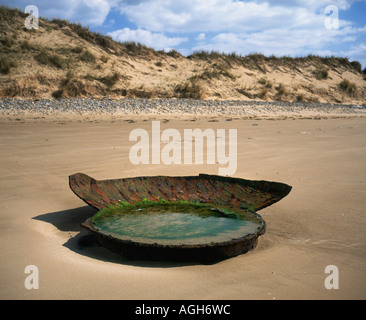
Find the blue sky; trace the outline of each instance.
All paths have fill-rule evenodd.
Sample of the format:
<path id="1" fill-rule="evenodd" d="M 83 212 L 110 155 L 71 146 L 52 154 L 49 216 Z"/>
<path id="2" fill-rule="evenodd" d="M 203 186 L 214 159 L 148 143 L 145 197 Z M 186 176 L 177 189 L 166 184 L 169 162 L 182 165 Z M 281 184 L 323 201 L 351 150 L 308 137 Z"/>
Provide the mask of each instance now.
<path id="1" fill-rule="evenodd" d="M 159 50 L 176 49 L 186 56 L 196 50 L 214 50 L 227 53 L 234 52 L 244 55 L 252 53 L 281 56 L 305 56 L 309 54 L 344 56 L 352 60 L 358 60 L 366 68 L 366 0 L 258 0 L 241 1 L 237 0 L 67 0 L 61 1 L 38 0 L 0 0 L 1 4 L 19 8 L 23 11 L 26 6 L 32 4 L 38 7 L 40 16 L 51 18 L 57 17 L 89 26 L 92 30 L 111 35 L 113 39 L 120 41 L 136 41 Z M 338 11 L 338 27 L 332 18 L 337 16 Z M 327 10 L 332 7 L 333 11 Z"/>

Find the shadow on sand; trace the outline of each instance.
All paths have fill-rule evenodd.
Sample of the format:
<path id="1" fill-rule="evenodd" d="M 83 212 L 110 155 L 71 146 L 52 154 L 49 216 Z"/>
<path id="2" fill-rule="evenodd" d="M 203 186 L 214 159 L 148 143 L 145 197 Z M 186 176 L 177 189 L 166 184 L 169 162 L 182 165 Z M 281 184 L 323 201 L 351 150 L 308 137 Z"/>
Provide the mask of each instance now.
<path id="1" fill-rule="evenodd" d="M 32 219 L 49 223 L 51 224 L 61 231 L 66 232 L 79 232 L 75 237 L 71 237 L 67 242 L 62 245 L 76 253 L 95 259 L 101 260 L 107 262 L 123 264 L 131 266 L 165 268 L 178 267 L 191 265 L 195 265 L 198 263 L 180 262 L 150 261 L 135 261 L 129 260 L 102 247 L 98 244 L 96 235 L 95 235 L 79 225 L 98 211 L 90 206 L 85 206 L 74 209 L 61 211 L 44 214 L 34 217 Z"/>

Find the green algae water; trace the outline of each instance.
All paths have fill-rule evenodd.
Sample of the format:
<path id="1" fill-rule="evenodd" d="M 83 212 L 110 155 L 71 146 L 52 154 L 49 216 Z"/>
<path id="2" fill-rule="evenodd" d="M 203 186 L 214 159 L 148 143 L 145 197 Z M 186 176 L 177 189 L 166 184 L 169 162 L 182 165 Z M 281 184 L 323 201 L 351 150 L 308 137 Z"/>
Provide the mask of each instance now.
<path id="1" fill-rule="evenodd" d="M 169 244 L 173 245 L 190 244 L 199 244 L 228 241 L 239 238 L 256 232 L 260 226 L 259 222 L 252 218 L 250 219 L 246 217 L 245 213 L 237 210 L 234 211 L 208 204 L 176 203 L 165 203 L 161 204 L 138 206 L 140 205 L 133 206 L 129 205 L 111 209 L 100 212 L 93 220 L 94 227 L 101 232 L 123 240 L 128 240 L 145 243 Z"/>

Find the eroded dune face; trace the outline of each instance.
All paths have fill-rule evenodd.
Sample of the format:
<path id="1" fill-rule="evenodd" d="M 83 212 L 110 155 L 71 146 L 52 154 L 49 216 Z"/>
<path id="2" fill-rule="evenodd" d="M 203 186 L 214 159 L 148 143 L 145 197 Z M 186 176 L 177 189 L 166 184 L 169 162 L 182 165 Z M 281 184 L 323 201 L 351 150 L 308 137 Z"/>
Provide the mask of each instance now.
<path id="1" fill-rule="evenodd" d="M 260 54 L 241 56 L 235 54 L 221 54 L 217 52 L 196 52 L 186 57 L 174 50 L 170 52 L 158 51 L 133 42 L 126 43 L 116 42 L 109 37 L 91 31 L 86 27 L 63 20 L 55 19 L 51 21 L 43 18 L 39 18 L 39 30 L 29 30 L 24 27 L 24 20 L 28 16 L 18 10 L 3 8 L 0 12 L 0 29 L 4 31 L 0 47 L 2 54 L 0 58 L 0 97 L 13 98 L 47 99 L 96 97 L 101 98 L 178 98 L 220 100 L 310 102 L 353 104 L 364 104 L 366 93 L 365 76 L 361 69 L 361 63 L 341 57 L 321 57 L 313 55 L 298 58 L 267 56 Z"/>

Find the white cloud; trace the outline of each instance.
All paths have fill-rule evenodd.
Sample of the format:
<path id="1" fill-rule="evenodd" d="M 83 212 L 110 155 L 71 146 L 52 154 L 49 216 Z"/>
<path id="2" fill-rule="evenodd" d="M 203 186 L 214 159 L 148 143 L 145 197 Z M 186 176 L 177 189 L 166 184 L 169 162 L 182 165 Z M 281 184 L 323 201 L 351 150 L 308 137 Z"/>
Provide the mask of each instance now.
<path id="1" fill-rule="evenodd" d="M 150 47 L 157 49 L 168 49 L 175 46 L 179 45 L 183 42 L 188 41 L 188 38 L 184 37 L 168 37 L 162 33 L 153 33 L 147 30 L 140 29 L 132 30 L 128 28 L 123 29 L 114 31 L 108 34 L 115 40 L 122 42 L 128 41 L 132 41 L 139 42 Z"/>
<path id="2" fill-rule="evenodd" d="M 289 16 L 293 16 L 292 20 L 294 19 L 293 8 L 277 7 L 272 7 L 267 3 L 244 2 L 229 0 L 155 0 L 149 0 L 135 4 L 127 4 L 119 6 L 121 13 L 126 14 L 130 21 L 142 28 L 158 32 L 198 32 L 243 31 L 254 30 L 258 28 L 268 28 L 275 23 L 285 24 L 284 18 L 288 19 Z"/>
<path id="3" fill-rule="evenodd" d="M 79 22 L 84 25 L 93 26 L 98 26 L 102 25 L 113 6 L 117 5 L 118 0 L 66 0 L 60 1 L 38 0 L 3 0 L 2 4 L 18 8 L 23 11 L 27 5 L 31 4 L 37 6 L 41 17 L 55 18 L 67 19 L 72 22 Z"/>
<path id="4" fill-rule="evenodd" d="M 364 32 L 362 28 L 355 28 L 351 21 L 339 20 L 339 30 L 327 30 L 325 23 L 327 17 L 325 9 L 328 5 L 336 5 L 340 11 L 349 9 L 355 0 L 253 0 L 249 1 L 223 0 L 147 0 L 136 2 L 125 2 L 119 7 L 121 12 L 127 16 L 129 21 L 144 29 L 160 33 L 166 32 L 179 33 L 201 33 L 194 39 L 196 43 L 192 45 L 192 50 L 213 50 L 246 54 L 254 52 L 260 52 L 267 55 L 305 55 L 311 53 L 326 53 L 340 55 L 340 47 L 352 44 L 357 41 Z M 205 35 L 209 33 L 213 37 L 210 39 Z"/>
<path id="5" fill-rule="evenodd" d="M 320 16 L 324 21 L 325 15 L 324 10 L 327 5 L 335 5 L 341 10 L 347 9 L 355 1 L 351 0 L 290 0 L 273 0 L 275 1 L 254 0 L 245 2 L 232 0 L 147 0 L 135 2 L 129 1 L 124 1 L 118 6 L 121 13 L 126 14 L 129 20 L 141 28 L 157 32 L 244 32 L 260 30 L 264 30 L 272 28 L 287 28 L 311 26 Z"/>
<path id="6" fill-rule="evenodd" d="M 194 39 L 197 41 L 201 41 L 205 40 L 206 36 L 205 33 L 201 33 Z"/>
<path id="7" fill-rule="evenodd" d="M 112 7 L 119 1 L 116 0 L 84 0 L 80 1 L 71 1 L 71 3 L 76 4 L 74 12 L 74 17 L 80 21 L 85 20 L 86 24 L 99 26 L 103 24 Z"/>
<path id="8" fill-rule="evenodd" d="M 353 2 L 359 1 L 361 0 L 271 0 L 271 4 L 278 6 L 295 7 L 305 7 L 312 10 L 317 10 L 321 8 L 324 8 L 329 5 L 334 5 L 338 7 L 338 9 L 342 10 L 346 10 L 347 9 L 351 6 Z M 268 0 L 253 0 L 258 3 L 268 2 Z"/>
<path id="9" fill-rule="evenodd" d="M 333 44 L 339 45 L 351 41 L 355 41 L 358 34 L 365 33 L 365 28 L 351 28 L 349 26 L 339 30 L 328 30 L 324 28 L 315 29 L 271 29 L 248 34 L 249 33 L 220 33 L 205 43 L 201 43 L 193 48 L 193 50 L 205 50 L 209 51 L 214 50 L 220 51 L 228 53 L 233 52 L 244 55 L 256 52 L 262 53 L 268 56 L 273 54 L 279 56 L 286 55 L 297 56 L 311 54 L 319 54 L 323 55 L 325 52 L 329 55 L 334 54 L 327 48 Z M 360 54 L 362 50 L 358 49 L 357 53 Z M 349 54 L 350 57 L 356 54 Z"/>

